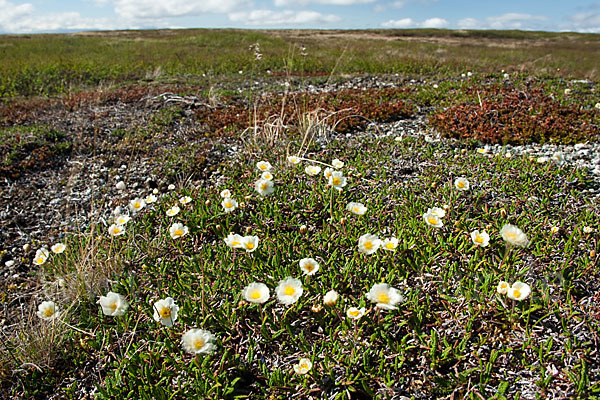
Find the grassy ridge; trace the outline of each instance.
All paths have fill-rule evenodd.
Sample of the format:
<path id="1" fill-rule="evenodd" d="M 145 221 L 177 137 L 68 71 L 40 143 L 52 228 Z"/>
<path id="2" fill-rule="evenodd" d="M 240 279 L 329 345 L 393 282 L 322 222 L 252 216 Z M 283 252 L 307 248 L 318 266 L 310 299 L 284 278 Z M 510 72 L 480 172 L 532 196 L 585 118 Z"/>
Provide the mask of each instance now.
<path id="1" fill-rule="evenodd" d="M 269 71 L 286 71 L 290 73 L 329 74 L 397 73 L 411 75 L 445 75 L 470 69 L 482 72 L 496 72 L 499 68 L 594 79 L 598 77 L 597 60 L 600 56 L 600 36 L 591 34 L 502 31 L 391 30 L 355 31 L 251 31 L 229 30 L 161 30 L 157 31 L 125 31 L 73 34 L 0 36 L 0 97 L 62 94 L 100 85 L 132 83 L 142 81 L 164 81 L 197 82 L 204 74 L 226 80 L 228 75 L 244 71 L 264 75 Z M 259 42 L 263 57 L 260 62 L 254 62 L 254 53 L 247 48 Z M 301 46 L 306 46 L 306 56 L 301 55 Z"/>

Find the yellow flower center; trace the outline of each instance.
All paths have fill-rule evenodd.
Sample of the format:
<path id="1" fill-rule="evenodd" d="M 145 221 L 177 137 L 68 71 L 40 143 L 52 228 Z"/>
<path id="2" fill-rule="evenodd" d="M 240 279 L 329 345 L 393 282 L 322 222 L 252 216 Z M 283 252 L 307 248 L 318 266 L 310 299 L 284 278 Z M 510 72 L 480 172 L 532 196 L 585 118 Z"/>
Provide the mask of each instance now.
<path id="1" fill-rule="evenodd" d="M 356 214 L 357 213 L 360 211 L 359 207 L 354 207 L 353 210 Z"/>
<path id="2" fill-rule="evenodd" d="M 254 243 L 250 242 L 246 242 L 245 247 L 250 250 L 254 248 Z"/>
<path id="3" fill-rule="evenodd" d="M 290 296 L 294 295 L 295 291 L 296 291 L 294 287 L 288 286 L 286 288 L 285 286 L 284 293 L 285 295 Z"/>
<path id="4" fill-rule="evenodd" d="M 171 317 L 171 309 L 168 307 L 162 307 L 159 313 L 161 317 L 163 319 Z"/>
<path id="5" fill-rule="evenodd" d="M 373 248 L 373 243 L 370 241 L 366 241 L 364 244 L 364 248 L 368 250 L 374 249 Z"/>
<path id="6" fill-rule="evenodd" d="M 427 218 L 429 219 L 428 220 L 429 224 L 434 225 L 436 225 L 438 222 L 437 218 L 435 216 L 431 216 Z"/>
<path id="7" fill-rule="evenodd" d="M 458 189 L 459 188 L 463 188 L 465 187 L 465 183 L 463 181 L 459 181 L 457 184 Z"/>
<path id="8" fill-rule="evenodd" d="M 508 232 L 506 235 L 508 239 L 512 240 L 516 240 L 517 238 L 517 234 L 513 232 Z"/>
<path id="9" fill-rule="evenodd" d="M 262 164 L 260 166 L 261 171 L 262 170 L 266 170 L 266 165 Z"/>
<path id="10" fill-rule="evenodd" d="M 390 298 L 387 293 L 381 293 L 377 295 L 377 301 L 380 303 L 389 303 L 390 299 Z"/>
<path id="11" fill-rule="evenodd" d="M 196 350 L 198 350 L 205 346 L 206 343 L 203 338 L 196 338 L 194 341 L 193 345 Z"/>
<path id="12" fill-rule="evenodd" d="M 311 263 L 307 263 L 304 268 L 308 272 L 312 272 L 310 271 L 314 270 L 315 266 Z"/>
<path id="13" fill-rule="evenodd" d="M 389 249 L 394 249 L 394 243 L 392 242 L 390 242 L 386 244 L 386 247 Z"/>
<path id="14" fill-rule="evenodd" d="M 341 179 L 339 177 L 335 177 L 332 179 L 333 185 L 337 185 L 336 186 L 341 184 Z"/>
<path id="15" fill-rule="evenodd" d="M 226 202 L 225 205 L 226 208 L 230 208 L 234 205 L 230 202 Z"/>
<path id="16" fill-rule="evenodd" d="M 113 310 L 113 311 L 116 310 L 117 306 L 116 302 L 114 302 L 110 304 L 109 303 L 108 308 L 109 308 Z"/>
<path id="17" fill-rule="evenodd" d="M 121 229 L 119 227 L 115 227 L 114 230 L 114 234 L 117 234 L 121 232 Z"/>
<path id="18" fill-rule="evenodd" d="M 134 203 L 134 208 L 136 208 L 136 209 L 141 207 L 141 204 L 139 202 L 135 202 L 137 203 Z"/>
<path id="19" fill-rule="evenodd" d="M 514 297 L 519 298 L 521 295 L 520 290 L 518 289 L 514 289 L 513 294 Z"/>
<path id="20" fill-rule="evenodd" d="M 349 310 L 348 313 L 350 316 L 357 317 L 359 316 L 359 310 Z"/>
<path id="21" fill-rule="evenodd" d="M 475 239 L 475 242 L 480 244 L 484 242 L 484 241 L 483 237 L 482 237 L 478 235 L 477 235 Z"/>
<path id="22" fill-rule="evenodd" d="M 182 236 L 184 233 L 185 232 L 181 229 L 177 229 L 174 231 L 174 235 L 177 236 Z"/>
<path id="23" fill-rule="evenodd" d="M 261 190 L 266 191 L 268 187 L 268 184 L 264 183 L 262 183 L 261 186 Z"/>
<path id="24" fill-rule="evenodd" d="M 261 297 L 261 294 L 259 290 L 258 289 L 254 289 L 256 290 L 251 291 L 250 296 L 251 299 L 257 299 Z"/>
<path id="25" fill-rule="evenodd" d="M 47 317 L 51 317 L 54 313 L 54 309 L 52 308 L 48 308 L 44 311 L 44 315 Z"/>
<path id="26" fill-rule="evenodd" d="M 231 243 L 232 246 L 236 246 L 240 245 L 240 242 L 235 240 L 234 239 Z"/>
<path id="27" fill-rule="evenodd" d="M 40 257 L 36 259 L 36 263 L 39 264 L 43 264 L 45 262 L 45 258 L 44 257 Z"/>

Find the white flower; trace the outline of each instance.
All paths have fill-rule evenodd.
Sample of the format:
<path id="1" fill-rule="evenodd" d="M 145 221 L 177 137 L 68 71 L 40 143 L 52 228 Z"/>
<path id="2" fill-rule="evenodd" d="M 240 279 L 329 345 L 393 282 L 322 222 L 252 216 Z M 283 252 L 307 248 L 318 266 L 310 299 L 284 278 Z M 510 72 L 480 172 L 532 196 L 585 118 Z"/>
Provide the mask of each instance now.
<path id="1" fill-rule="evenodd" d="M 369 255 L 375 253 L 379 248 L 381 244 L 381 240 L 375 235 L 368 234 L 364 234 L 359 238 L 358 245 L 359 252 Z"/>
<path id="2" fill-rule="evenodd" d="M 382 244 L 382 248 L 385 250 L 390 251 L 395 251 L 398 245 L 398 239 L 394 237 L 390 237 L 392 238 L 387 238 L 383 240 Z"/>
<path id="3" fill-rule="evenodd" d="M 541 156 L 536 159 L 537 163 L 545 163 L 549 161 L 549 158 L 545 156 Z"/>
<path id="4" fill-rule="evenodd" d="M 508 73 L 504 73 L 503 77 L 505 77 L 503 78 L 507 80 L 511 77 L 510 76 Z"/>
<path id="5" fill-rule="evenodd" d="M 305 168 L 305 172 L 309 175 L 311 176 L 315 176 L 319 174 L 321 170 L 321 167 L 316 165 L 310 165 Z"/>
<path id="6" fill-rule="evenodd" d="M 269 171 L 264 171 L 261 175 L 261 179 L 267 180 L 270 181 L 274 179 L 273 174 Z"/>
<path id="7" fill-rule="evenodd" d="M 208 354 L 213 352 L 216 346 L 212 343 L 216 338 L 212 333 L 206 330 L 198 329 L 191 329 L 184 334 L 181 339 L 181 343 L 184 350 L 189 353 L 194 354 Z"/>
<path id="8" fill-rule="evenodd" d="M 132 213 L 136 213 L 145 207 L 145 201 L 139 198 L 134 198 L 136 199 L 131 200 L 129 204 L 129 207 Z"/>
<path id="9" fill-rule="evenodd" d="M 347 180 L 340 171 L 334 171 L 329 178 L 329 185 L 333 186 L 335 189 L 340 190 L 347 184 Z"/>
<path id="10" fill-rule="evenodd" d="M 565 161 L 564 154 L 561 152 L 554 152 L 551 158 L 556 164 L 560 165 L 564 163 Z"/>
<path id="11" fill-rule="evenodd" d="M 223 198 L 227 198 L 232 197 L 231 191 L 229 189 L 225 189 L 220 192 L 220 196 Z"/>
<path id="12" fill-rule="evenodd" d="M 167 188 L 170 192 L 171 191 L 175 189 L 175 185 L 173 184 L 169 184 Z"/>
<path id="13" fill-rule="evenodd" d="M 190 203 L 192 200 L 193 199 L 189 196 L 184 196 L 179 199 L 180 204 L 184 205 Z"/>
<path id="14" fill-rule="evenodd" d="M 312 362 L 307 358 L 301 358 L 298 363 L 293 366 L 294 371 L 298 374 L 300 375 L 304 375 L 308 373 L 312 368 Z"/>
<path id="15" fill-rule="evenodd" d="M 37 316 L 42 319 L 47 320 L 51 320 L 58 317 L 60 313 L 57 309 L 57 307 L 53 301 L 43 301 L 38 307 Z"/>
<path id="16" fill-rule="evenodd" d="M 288 162 L 295 165 L 299 163 L 300 163 L 301 160 L 300 157 L 292 155 L 287 157 Z"/>
<path id="17" fill-rule="evenodd" d="M 255 182 L 255 190 L 262 196 L 268 195 L 274 192 L 274 184 L 272 180 L 260 179 Z"/>
<path id="18" fill-rule="evenodd" d="M 363 215 L 366 213 L 367 209 L 362 203 L 354 202 L 349 202 L 346 207 L 346 209 L 354 214 L 359 215 Z"/>
<path id="19" fill-rule="evenodd" d="M 62 243 L 56 243 L 51 247 L 51 251 L 56 254 L 58 254 L 63 253 L 66 249 L 66 245 Z"/>
<path id="20" fill-rule="evenodd" d="M 484 247 L 488 246 L 490 237 L 489 236 L 485 231 L 479 232 L 479 230 L 474 230 L 470 235 L 473 242 L 476 246 Z"/>
<path id="21" fill-rule="evenodd" d="M 364 307 L 363 308 L 349 307 L 346 314 L 348 318 L 355 320 L 357 320 L 364 316 L 365 312 L 366 311 Z"/>
<path id="22" fill-rule="evenodd" d="M 488 147 L 486 146 L 482 148 L 478 148 L 476 149 L 477 153 L 482 154 L 487 154 L 488 152 Z"/>
<path id="23" fill-rule="evenodd" d="M 531 294 L 531 289 L 529 285 L 522 282 L 518 281 L 513 283 L 511 287 L 507 291 L 507 296 L 514 300 L 521 301 L 527 298 Z"/>
<path id="24" fill-rule="evenodd" d="M 300 269 L 307 275 L 313 275 L 319 270 L 320 266 L 318 262 L 312 258 L 304 258 L 299 261 Z"/>
<path id="25" fill-rule="evenodd" d="M 455 179 L 454 184 L 456 188 L 457 189 L 463 191 L 469 190 L 470 186 L 470 185 L 469 181 L 465 178 L 464 177 L 460 177 Z"/>
<path id="26" fill-rule="evenodd" d="M 429 208 L 426 213 L 430 213 L 436 215 L 440 218 L 444 218 L 446 214 L 446 212 L 443 208 L 437 207 L 432 207 L 434 208 Z"/>
<path id="27" fill-rule="evenodd" d="M 294 278 L 288 277 L 287 279 L 281 280 L 275 290 L 279 302 L 284 305 L 290 305 L 295 303 L 299 299 L 303 292 L 303 288 L 300 280 Z"/>
<path id="28" fill-rule="evenodd" d="M 571 94 L 572 90 L 570 88 L 566 88 L 565 90 L 564 88 L 564 94 L 567 95 Z"/>
<path id="29" fill-rule="evenodd" d="M 125 229 L 124 225 L 117 224 L 113 224 L 109 227 L 108 231 L 111 236 L 117 236 L 121 235 L 125 233 Z"/>
<path id="30" fill-rule="evenodd" d="M 391 287 L 386 283 L 382 283 L 378 284 L 374 284 L 370 291 L 366 296 L 369 301 L 376 303 L 376 307 L 387 310 L 392 310 L 397 309 L 396 304 L 404 300 L 402 296 L 398 293 L 397 289 Z"/>
<path id="31" fill-rule="evenodd" d="M 343 162 L 338 159 L 334 159 L 331 164 L 334 168 L 339 169 L 343 168 L 344 164 Z"/>
<path id="32" fill-rule="evenodd" d="M 500 294 L 505 294 L 507 293 L 510 286 L 508 282 L 502 281 L 500 281 L 497 287 L 497 293 Z"/>
<path id="33" fill-rule="evenodd" d="M 323 174 L 326 180 L 327 179 L 329 182 L 329 179 L 332 175 L 334 171 L 334 169 L 330 167 L 326 167 L 323 173 Z"/>
<path id="34" fill-rule="evenodd" d="M 592 227 L 588 226 L 584 226 L 583 229 L 583 233 L 584 233 L 588 234 L 593 232 L 595 230 Z"/>
<path id="35" fill-rule="evenodd" d="M 181 223 L 173 223 L 169 229 L 169 232 L 172 239 L 177 239 L 182 237 L 186 235 L 189 231 L 188 227 L 184 225 Z"/>
<path id="36" fill-rule="evenodd" d="M 153 194 L 149 194 L 148 196 L 144 198 L 144 202 L 147 204 L 155 203 L 157 200 L 157 196 Z"/>
<path id="37" fill-rule="evenodd" d="M 244 299 L 249 302 L 254 303 L 262 304 L 266 302 L 270 296 L 270 292 L 267 286 L 263 283 L 253 282 L 244 288 L 242 292 Z"/>
<path id="38" fill-rule="evenodd" d="M 600 110 L 600 102 L 599 102 L 597 103 L 596 103 L 594 107 L 595 107 L 595 108 Z"/>
<path id="39" fill-rule="evenodd" d="M 550 229 L 551 234 L 557 234 L 559 232 L 560 228 L 557 226 L 552 226 Z"/>
<path id="40" fill-rule="evenodd" d="M 221 204 L 223 207 L 225 212 L 228 213 L 234 211 L 238 206 L 238 204 L 236 200 L 232 198 L 224 198 Z"/>
<path id="41" fill-rule="evenodd" d="M 324 295 L 323 302 L 326 305 L 331 306 L 335 305 L 339 297 L 339 294 L 334 290 L 330 290 Z"/>
<path id="42" fill-rule="evenodd" d="M 166 215 L 169 216 L 173 216 L 177 215 L 180 211 L 180 209 L 178 206 L 174 206 L 172 207 L 166 211 Z"/>
<path id="43" fill-rule="evenodd" d="M 270 163 L 266 161 L 259 161 L 258 163 L 257 161 L 256 167 L 261 171 L 266 171 L 271 169 L 272 167 Z"/>
<path id="44" fill-rule="evenodd" d="M 246 252 L 251 252 L 255 251 L 258 246 L 259 239 L 258 236 L 243 236 L 241 240 L 241 248 L 245 248 Z"/>
<path id="45" fill-rule="evenodd" d="M 441 219 L 438 215 L 431 212 L 426 212 L 423 216 L 424 221 L 429 225 L 434 227 L 439 228 L 443 226 L 443 223 Z"/>
<path id="46" fill-rule="evenodd" d="M 130 221 L 130 217 L 128 215 L 122 214 L 121 215 L 117 215 L 115 218 L 114 223 L 118 225 L 124 225 L 128 222 Z"/>
<path id="47" fill-rule="evenodd" d="M 179 308 L 171 297 L 167 297 L 158 301 L 154 303 L 153 310 L 154 308 L 154 314 L 153 316 L 154 320 L 166 326 L 171 327 L 177 318 Z"/>
<path id="48" fill-rule="evenodd" d="M 104 296 L 100 296 L 97 303 L 101 305 L 102 310 L 105 315 L 112 316 L 120 316 L 124 314 L 127 309 L 129 305 L 125 298 L 121 295 L 114 292 L 110 291 Z"/>
<path id="49" fill-rule="evenodd" d="M 120 191 L 124 190 L 126 187 L 125 183 L 122 181 L 120 181 L 116 184 L 116 188 Z"/>
<path id="50" fill-rule="evenodd" d="M 521 247 L 525 247 L 528 245 L 529 241 L 527 237 L 523 231 L 517 227 L 513 225 L 509 224 L 505 224 L 500 231 L 500 233 L 503 239 L 510 244 L 515 245 Z"/>
<path id="51" fill-rule="evenodd" d="M 244 245 L 242 245 L 243 237 L 237 234 L 230 233 L 224 240 L 227 245 L 228 246 L 232 248 L 240 248 Z"/>

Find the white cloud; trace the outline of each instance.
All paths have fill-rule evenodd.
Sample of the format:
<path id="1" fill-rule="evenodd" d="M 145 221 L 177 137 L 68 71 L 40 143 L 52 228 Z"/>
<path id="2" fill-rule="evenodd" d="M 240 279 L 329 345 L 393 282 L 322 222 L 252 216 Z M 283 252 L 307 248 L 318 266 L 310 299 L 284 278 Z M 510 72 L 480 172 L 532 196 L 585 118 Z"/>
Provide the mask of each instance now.
<path id="1" fill-rule="evenodd" d="M 229 20 L 236 22 L 242 22 L 247 25 L 278 25 L 291 24 L 295 25 L 314 24 L 325 24 L 340 21 L 340 17 L 331 14 L 327 15 L 312 11 L 294 11 L 288 10 L 277 12 L 270 10 L 255 10 L 247 12 L 238 12 L 229 14 Z"/>
<path id="2" fill-rule="evenodd" d="M 587 12 L 583 12 L 577 13 L 566 18 L 571 22 L 574 31 L 575 30 L 581 32 L 592 32 L 596 33 L 600 32 L 600 12 L 594 11 L 589 11 Z"/>
<path id="3" fill-rule="evenodd" d="M 507 13 L 502 15 L 489 17 L 482 21 L 472 18 L 461 19 L 458 23 L 458 27 L 462 29 L 520 29 L 522 30 L 545 29 L 549 28 L 546 25 L 548 18 L 544 16 L 518 13 Z"/>
<path id="4" fill-rule="evenodd" d="M 348 5 L 365 4 L 374 2 L 376 0 L 275 0 L 274 4 L 279 7 L 296 6 L 305 6 L 312 3 L 312 4 L 335 5 L 340 5 L 344 6 Z"/>
<path id="5" fill-rule="evenodd" d="M 475 29 L 479 27 L 481 23 L 477 20 L 473 18 L 464 18 L 466 19 L 461 19 L 458 23 L 458 27 L 461 29 Z"/>
<path id="6" fill-rule="evenodd" d="M 128 19 L 146 19 L 198 15 L 208 13 L 224 13 L 229 12 L 247 3 L 246 0 L 113 0 L 115 7 L 115 12 L 122 17 Z"/>
<path id="7" fill-rule="evenodd" d="M 448 26 L 449 22 L 442 18 L 434 17 L 435 18 L 430 18 L 420 23 L 415 21 L 410 18 L 405 18 L 397 20 L 390 20 L 381 24 L 381 26 L 391 28 L 408 28 L 412 27 L 417 28 L 443 28 Z"/>

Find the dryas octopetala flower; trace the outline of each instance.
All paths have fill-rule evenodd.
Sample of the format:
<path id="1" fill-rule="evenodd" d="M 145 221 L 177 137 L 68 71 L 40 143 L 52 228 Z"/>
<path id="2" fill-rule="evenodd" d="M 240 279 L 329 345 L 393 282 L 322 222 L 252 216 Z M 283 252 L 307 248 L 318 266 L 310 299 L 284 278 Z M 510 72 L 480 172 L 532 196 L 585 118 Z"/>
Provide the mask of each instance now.
<path id="1" fill-rule="evenodd" d="M 261 175 L 261 179 L 267 180 L 269 181 L 273 180 L 274 176 L 273 175 L 270 171 L 264 171 Z"/>
<path id="2" fill-rule="evenodd" d="M 459 177 L 455 179 L 454 184 L 456 188 L 457 189 L 461 191 L 465 191 L 469 190 L 470 186 L 470 184 L 468 180 L 466 178 L 462 177 Z"/>
<path id="3" fill-rule="evenodd" d="M 507 293 L 509 288 L 510 288 L 510 284 L 508 282 L 504 281 L 500 281 L 497 287 L 497 293 L 500 294 L 505 294 Z"/>
<path id="4" fill-rule="evenodd" d="M 423 214 L 423 218 L 426 223 L 431 226 L 438 228 L 443 227 L 443 223 L 441 219 L 438 215 L 431 212 L 426 212 L 428 213 Z"/>
<path id="5" fill-rule="evenodd" d="M 582 230 L 584 232 L 582 233 L 588 234 L 593 232 L 595 230 L 592 227 L 588 226 L 584 226 Z"/>
<path id="6" fill-rule="evenodd" d="M 369 301 L 376 303 L 376 307 L 387 310 L 392 310 L 397 309 L 396 304 L 403 301 L 403 297 L 398 293 L 397 289 L 391 287 L 386 283 L 382 283 L 374 285 L 366 296 Z"/>
<path id="7" fill-rule="evenodd" d="M 129 305 L 125 298 L 121 295 L 114 292 L 110 291 L 104 296 L 100 296 L 98 302 L 97 302 L 101 307 L 104 314 L 110 316 L 120 316 L 124 314 L 127 309 Z"/>
<path id="8" fill-rule="evenodd" d="M 527 237 L 523 231 L 517 227 L 513 225 L 509 224 L 505 224 L 500 231 L 501 236 L 507 243 L 521 247 L 525 247 L 528 245 L 529 241 Z"/>
<path id="9" fill-rule="evenodd" d="M 124 225 L 118 224 L 112 224 L 108 229 L 109 234 L 114 237 L 114 236 L 118 236 L 123 234 L 125 233 L 125 229 Z"/>
<path id="10" fill-rule="evenodd" d="M 473 242 L 476 246 L 484 247 L 488 246 L 490 237 L 489 236 L 485 231 L 480 232 L 479 230 L 474 230 L 470 235 Z"/>
<path id="11" fill-rule="evenodd" d="M 274 192 L 274 184 L 272 180 L 268 180 L 264 179 L 261 178 L 255 182 L 255 190 L 262 196 L 268 195 Z"/>
<path id="12" fill-rule="evenodd" d="M 229 189 L 225 189 L 220 192 L 220 196 L 223 198 L 227 198 L 232 197 L 232 194 L 230 190 Z"/>
<path id="13" fill-rule="evenodd" d="M 528 284 L 518 281 L 512 284 L 510 288 L 508 288 L 507 292 L 507 296 L 512 299 L 517 301 L 521 301 L 525 299 L 530 295 L 531 291 L 530 287 Z"/>
<path id="14" fill-rule="evenodd" d="M 236 200 L 230 197 L 226 198 L 224 198 L 221 204 L 223 207 L 225 212 L 228 213 L 234 211 L 238 206 L 238 204 Z"/>
<path id="15" fill-rule="evenodd" d="M 366 213 L 367 209 L 362 203 L 354 202 L 349 202 L 346 207 L 346 211 L 347 210 L 354 214 L 359 215 L 363 215 Z"/>
<path id="16" fill-rule="evenodd" d="M 166 211 L 166 215 L 171 217 L 176 215 L 180 212 L 180 208 L 177 206 L 173 206 Z"/>
<path id="17" fill-rule="evenodd" d="M 356 307 L 349 307 L 347 310 L 346 314 L 348 318 L 355 320 L 357 320 L 364 316 L 365 312 L 366 311 L 364 307 L 360 308 L 360 309 Z"/>
<path id="18" fill-rule="evenodd" d="M 136 199 L 131 200 L 129 204 L 130 211 L 133 213 L 137 213 L 138 212 L 146 206 L 145 201 L 139 198 L 134 198 Z"/>
<path id="19" fill-rule="evenodd" d="M 270 296 L 270 292 L 267 286 L 264 283 L 254 282 L 251 283 L 243 289 L 242 294 L 245 300 L 252 303 L 263 304 L 268 300 Z"/>
<path id="20" fill-rule="evenodd" d="M 156 203 L 155 202 L 157 201 L 157 196 L 153 194 L 150 194 L 143 199 L 146 204 Z"/>
<path id="21" fill-rule="evenodd" d="M 299 163 L 300 163 L 301 160 L 300 157 L 293 155 L 287 157 L 288 162 L 295 165 Z"/>
<path id="22" fill-rule="evenodd" d="M 127 224 L 130 220 L 130 218 L 128 215 L 122 214 L 121 215 L 117 215 L 114 220 L 114 223 L 118 225 L 123 225 Z"/>
<path id="23" fill-rule="evenodd" d="M 193 199 L 189 196 L 184 196 L 179 199 L 180 204 L 185 205 L 191 202 L 192 200 Z"/>
<path id="24" fill-rule="evenodd" d="M 384 250 L 391 251 L 395 251 L 398 245 L 398 239 L 394 237 L 390 237 L 392 238 L 387 238 L 382 241 L 382 247 Z"/>
<path id="25" fill-rule="evenodd" d="M 321 167 L 316 165 L 310 165 L 305 168 L 306 175 L 307 174 L 311 176 L 315 176 L 319 174 L 321 170 Z"/>
<path id="26" fill-rule="evenodd" d="M 167 297 L 167 298 L 156 301 L 153 306 L 154 310 L 154 314 L 153 316 L 154 320 L 166 326 L 171 327 L 177 318 L 179 308 L 175 302 L 171 297 Z"/>
<path id="27" fill-rule="evenodd" d="M 304 375 L 308 373 L 312 368 L 312 362 L 307 358 L 301 358 L 298 363 L 293 366 L 293 370 L 298 374 L 300 375 Z"/>
<path id="28" fill-rule="evenodd" d="M 287 279 L 281 280 L 275 290 L 279 303 L 286 305 L 290 305 L 295 303 L 301 296 L 303 292 L 303 289 L 301 281 L 295 278 L 289 277 Z"/>
<path id="29" fill-rule="evenodd" d="M 224 239 L 224 240 L 227 246 L 231 247 L 232 248 L 239 248 L 243 247 L 243 237 L 237 234 L 231 233 Z"/>
<path id="30" fill-rule="evenodd" d="M 247 251 L 245 252 L 252 252 L 256 250 L 258 246 L 259 240 L 258 236 L 245 236 L 241 238 L 241 246 L 239 246 Z"/>
<path id="31" fill-rule="evenodd" d="M 343 168 L 344 164 L 343 162 L 338 159 L 333 159 L 331 164 L 334 168 L 338 169 Z"/>
<path id="32" fill-rule="evenodd" d="M 299 265 L 301 270 L 307 275 L 313 275 L 319 270 L 320 266 L 318 262 L 312 258 L 304 258 L 300 260 Z"/>
<path id="33" fill-rule="evenodd" d="M 551 234 L 557 234 L 560 230 L 559 226 L 552 226 L 550 229 Z"/>
<path id="34" fill-rule="evenodd" d="M 66 249 L 66 245 L 62 243 L 56 243 L 51 247 L 51 251 L 56 254 L 58 254 L 63 253 Z"/>
<path id="35" fill-rule="evenodd" d="M 182 237 L 186 235 L 189 231 L 188 227 L 184 225 L 181 223 L 175 223 L 169 228 L 169 232 L 172 239 L 177 239 Z"/>
<path id="36" fill-rule="evenodd" d="M 326 180 L 330 180 L 329 179 L 334 171 L 334 169 L 330 167 L 327 167 L 323 172 L 323 174 Z"/>
<path id="37" fill-rule="evenodd" d="M 208 354 L 213 352 L 216 346 L 214 344 L 215 336 L 210 332 L 206 330 L 198 329 L 191 329 L 184 334 L 181 339 L 181 343 L 184 350 L 189 353 L 194 354 Z"/>
<path id="38" fill-rule="evenodd" d="M 381 244 L 381 240 L 375 235 L 368 234 L 364 234 L 359 238 L 358 245 L 359 252 L 369 255 L 375 253 L 379 248 Z"/>
<path id="39" fill-rule="evenodd" d="M 432 207 L 434 208 L 429 208 L 427 211 L 427 213 L 435 214 L 436 215 L 440 218 L 444 218 L 446 214 L 446 212 L 443 208 L 437 207 Z"/>
<path id="40" fill-rule="evenodd" d="M 331 175 L 328 179 L 328 184 L 339 191 L 341 191 L 343 187 L 347 185 L 347 180 L 340 171 L 333 171 Z"/>
<path id="41" fill-rule="evenodd" d="M 39 318 L 46 320 L 51 320 L 58 317 L 60 313 L 57 308 L 57 307 L 53 301 L 44 301 L 38 306 L 38 310 L 36 314 Z"/>
<path id="42" fill-rule="evenodd" d="M 272 167 L 270 163 L 266 161 L 258 161 L 256 165 L 257 169 L 258 169 L 261 171 L 267 171 L 271 169 Z"/>
<path id="43" fill-rule="evenodd" d="M 328 306 L 332 306 L 335 305 L 339 297 L 339 294 L 334 290 L 330 290 L 324 295 L 323 299 L 323 303 Z"/>

